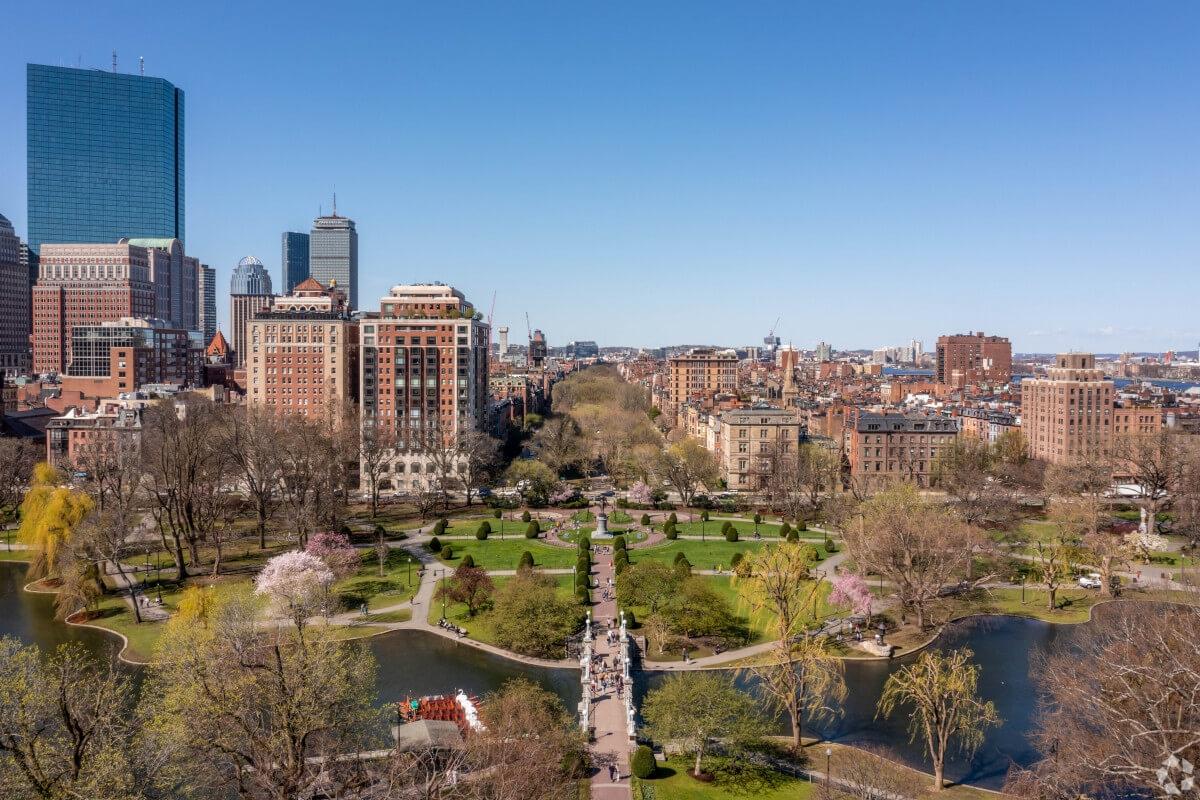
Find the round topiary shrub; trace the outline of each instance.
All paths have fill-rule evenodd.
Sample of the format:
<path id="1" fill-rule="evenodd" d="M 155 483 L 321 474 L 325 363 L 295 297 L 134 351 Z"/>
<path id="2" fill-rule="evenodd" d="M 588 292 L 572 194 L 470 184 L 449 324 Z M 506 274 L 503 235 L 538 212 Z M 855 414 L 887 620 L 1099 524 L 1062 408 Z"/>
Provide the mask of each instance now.
<path id="1" fill-rule="evenodd" d="M 487 521 L 483 521 L 478 527 L 475 533 L 475 539 L 482 541 L 487 539 L 490 533 L 490 526 Z"/>
<path id="2" fill-rule="evenodd" d="M 837 547 L 834 541 L 827 537 L 824 542 L 824 546 L 827 553 L 837 553 Z"/>
<path id="3" fill-rule="evenodd" d="M 518 565 L 518 569 L 527 568 L 533 569 L 534 565 L 534 559 L 530 551 L 524 551 L 521 556 Z"/>
<path id="4" fill-rule="evenodd" d="M 796 529 L 799 531 L 807 531 L 807 524 L 805 520 L 800 520 L 797 522 Z"/>
<path id="5" fill-rule="evenodd" d="M 470 567 L 474 567 L 475 563 L 472 555 L 468 552 L 462 559 L 459 566 Z"/>
<path id="6" fill-rule="evenodd" d="M 577 545 L 580 551 L 586 552 L 590 551 L 591 543 L 589 536 L 583 535 L 577 541 Z"/>
<path id="7" fill-rule="evenodd" d="M 590 573 L 590 564 L 585 560 L 578 560 L 575 566 L 577 576 L 580 574 L 586 575 Z"/>
<path id="8" fill-rule="evenodd" d="M 644 526 L 650 525 L 651 520 L 648 514 L 642 513 L 640 520 L 640 524 Z"/>
<path id="9" fill-rule="evenodd" d="M 539 534 L 539 529 L 535 521 L 531 521 L 527 526 L 524 535 L 528 539 L 537 539 Z"/>
<path id="10" fill-rule="evenodd" d="M 680 573 L 686 575 L 690 575 L 692 568 L 691 562 L 685 557 L 677 559 L 673 567 Z"/>
<path id="11" fill-rule="evenodd" d="M 731 526 L 725 531 L 724 536 L 727 542 L 737 542 L 739 534 L 736 528 Z"/>
<path id="12" fill-rule="evenodd" d="M 493 511 L 493 517 L 498 520 L 502 520 L 503 511 L 499 508 L 495 508 Z"/>
<path id="13" fill-rule="evenodd" d="M 744 554 L 741 552 L 737 552 L 733 554 L 730 560 L 730 567 L 735 570 L 742 563 L 744 559 Z"/>
<path id="14" fill-rule="evenodd" d="M 452 560 L 453 556 L 453 548 L 449 545 L 445 545 L 441 550 L 440 555 L 443 560 Z"/>
<path id="15" fill-rule="evenodd" d="M 676 513 L 672 511 L 667 520 L 673 524 L 678 524 L 678 519 Z"/>
<path id="16" fill-rule="evenodd" d="M 624 535 L 618 535 L 614 537 L 612 544 L 614 551 L 619 550 L 623 551 L 627 549 L 626 541 Z"/>
<path id="17" fill-rule="evenodd" d="M 709 511 L 706 509 L 700 513 L 700 518 L 703 522 L 707 522 L 710 518 Z"/>
<path id="18" fill-rule="evenodd" d="M 668 520 L 664 525 L 664 533 L 667 539 L 672 540 L 676 540 L 678 535 L 675 524 Z"/>
<path id="19" fill-rule="evenodd" d="M 631 759 L 630 765 L 632 774 L 640 779 L 648 779 L 652 777 L 656 770 L 656 762 L 651 748 L 645 745 L 640 745 L 636 749 Z"/>
<path id="20" fill-rule="evenodd" d="M 627 566 L 629 562 L 628 556 L 626 551 L 621 550 L 614 553 L 613 560 L 614 566 L 618 564 L 623 564 Z"/>
<path id="21" fill-rule="evenodd" d="M 735 527 L 731 521 L 726 520 L 722 525 L 721 530 L 722 535 L 727 536 L 730 530 L 735 530 Z"/>
<path id="22" fill-rule="evenodd" d="M 531 515 L 529 511 L 525 510 L 521 516 L 522 522 L 528 523 L 531 519 Z"/>
<path id="23" fill-rule="evenodd" d="M 427 545 L 428 549 L 432 552 L 440 552 L 442 546 L 436 534 L 433 538 L 431 538 Z"/>
<path id="24" fill-rule="evenodd" d="M 432 529 L 433 536 L 440 536 L 444 533 L 448 525 L 447 519 L 438 519 L 435 523 Z"/>
<path id="25" fill-rule="evenodd" d="M 618 576 L 622 574 L 625 570 L 629 568 L 628 561 L 616 560 L 614 562 L 614 571 Z"/>
<path id="26" fill-rule="evenodd" d="M 786 537 L 786 541 L 790 543 L 798 543 L 799 539 L 798 533 L 794 530 L 790 530 Z"/>
<path id="27" fill-rule="evenodd" d="M 674 564 L 678 564 L 682 561 L 687 560 L 684 552 L 680 551 L 675 554 L 673 561 Z"/>
<path id="28" fill-rule="evenodd" d="M 753 521 L 756 525 L 762 523 L 762 517 L 760 513 L 756 512 L 753 516 Z"/>
<path id="29" fill-rule="evenodd" d="M 791 531 L 791 526 L 787 522 L 783 522 L 779 529 L 779 534 L 780 538 L 786 539 Z"/>

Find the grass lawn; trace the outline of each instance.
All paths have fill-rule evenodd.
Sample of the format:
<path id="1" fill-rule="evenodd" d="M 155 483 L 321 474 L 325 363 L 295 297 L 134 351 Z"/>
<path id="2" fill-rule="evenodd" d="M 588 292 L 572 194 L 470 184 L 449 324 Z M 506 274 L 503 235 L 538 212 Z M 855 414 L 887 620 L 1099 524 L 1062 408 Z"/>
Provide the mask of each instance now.
<path id="1" fill-rule="evenodd" d="M 1076 585 L 1062 587 L 1056 594 L 1056 608 L 1053 612 L 1047 609 L 1047 593 L 1041 589 L 1026 587 L 1024 591 L 1025 602 L 1023 604 L 1021 588 L 987 589 L 978 590 L 956 597 L 952 609 L 954 617 L 976 614 L 1004 614 L 1027 617 L 1058 623 L 1075 623 L 1086 622 L 1090 617 L 1090 610 L 1098 602 L 1104 599 L 1099 591 L 1082 589 Z"/>
<path id="2" fill-rule="evenodd" d="M 99 603 L 94 616 L 86 621 L 88 624 L 117 632 L 124 635 L 129 642 L 123 654 L 129 661 L 150 662 L 156 644 L 165 627 L 165 621 L 145 621 L 137 624 L 132 610 L 126 602 L 124 595 L 105 595 Z M 163 605 L 169 612 L 174 613 L 181 592 L 173 589 L 162 591 Z M 157 598 L 157 591 L 151 590 L 146 593 L 152 600 Z"/>
<path id="3" fill-rule="evenodd" d="M 693 763 L 688 759 L 674 758 L 660 764 L 653 778 L 635 781 L 645 787 L 653 789 L 653 800 L 741 800 L 752 797 L 758 800 L 806 800 L 817 796 L 814 786 L 806 780 L 795 778 L 778 773 L 770 773 L 752 785 L 731 785 L 720 780 L 709 783 L 699 781 L 691 777 L 689 773 Z"/>
<path id="4" fill-rule="evenodd" d="M 403 608 L 381 613 L 371 613 L 365 618 L 368 623 L 398 623 L 410 621 L 412 617 L 412 608 Z"/>
<path id="5" fill-rule="evenodd" d="M 695 570 L 704 570 L 717 568 L 728 569 L 732 556 L 739 552 L 746 553 L 757 549 L 768 542 L 740 541 L 731 543 L 719 538 L 711 541 L 679 540 L 672 541 L 646 549 L 636 549 L 629 551 L 632 563 L 645 558 L 673 563 L 677 552 L 683 552 Z M 822 545 L 815 545 L 822 560 L 828 556 Z"/>
<path id="6" fill-rule="evenodd" d="M 384 566 L 384 575 L 380 578 L 377 558 L 373 552 L 364 553 L 362 557 L 363 565 L 354 575 L 337 582 L 332 587 L 332 593 L 340 599 L 342 607 L 347 610 L 358 610 L 365 601 L 371 611 L 409 601 L 419 586 L 418 570 L 420 563 L 413 556 L 411 566 L 407 563 L 408 553 L 401 549 L 391 549 Z"/>
<path id="7" fill-rule="evenodd" d="M 610 527 L 609 532 L 615 535 L 619 534 L 625 537 L 627 545 L 639 543 L 647 539 L 647 535 L 640 530 L 615 528 Z M 594 525 L 581 528 L 564 531 L 558 535 L 563 541 L 576 542 L 581 535 L 591 537 L 594 531 Z M 595 539 L 594 544 L 602 544 L 607 540 L 601 539 Z"/>
<path id="8" fill-rule="evenodd" d="M 31 560 L 33 551 L 25 550 L 6 550 L 0 550 L 0 561 L 17 562 L 27 562 Z"/>
<path id="9" fill-rule="evenodd" d="M 467 630 L 469 638 L 488 644 L 495 644 L 495 633 L 492 621 L 492 611 L 480 611 L 473 617 L 469 616 L 465 604 L 448 602 L 445 607 L 445 615 L 448 620 Z M 558 575 L 553 576 L 559 595 L 573 597 L 573 575 Z M 441 601 L 434 599 L 430 603 L 426 621 L 431 624 L 436 624 L 442 615 L 443 606 Z M 498 589 L 511 579 L 511 576 L 498 576 L 491 578 Z"/>
<path id="10" fill-rule="evenodd" d="M 575 564 L 577 557 L 577 549 L 547 545 L 536 540 L 528 540 L 523 538 L 502 540 L 490 538 L 482 541 L 472 539 L 468 540 L 449 542 L 453 552 L 453 558 L 446 562 L 438 553 L 438 560 L 454 568 L 468 552 L 472 557 L 476 566 L 489 570 L 516 570 L 523 551 L 529 551 L 533 556 L 536 567 L 547 568 L 570 568 Z"/>
<path id="11" fill-rule="evenodd" d="M 380 625 L 366 625 L 328 626 L 321 628 L 322 633 L 327 634 L 332 641 L 346 641 L 370 637 L 388 631 L 387 627 Z"/>
<path id="12" fill-rule="evenodd" d="M 676 527 L 680 535 L 722 538 L 723 520 L 711 520 L 707 523 L 697 522 L 680 522 Z M 764 522 L 759 524 L 758 530 L 764 541 L 779 541 L 780 524 L 775 523 L 768 523 Z M 737 521 L 731 522 L 737 530 L 741 539 L 753 540 L 755 527 L 752 521 Z M 802 539 L 823 542 L 825 538 L 824 534 L 813 531 L 797 531 L 798 536 Z"/>

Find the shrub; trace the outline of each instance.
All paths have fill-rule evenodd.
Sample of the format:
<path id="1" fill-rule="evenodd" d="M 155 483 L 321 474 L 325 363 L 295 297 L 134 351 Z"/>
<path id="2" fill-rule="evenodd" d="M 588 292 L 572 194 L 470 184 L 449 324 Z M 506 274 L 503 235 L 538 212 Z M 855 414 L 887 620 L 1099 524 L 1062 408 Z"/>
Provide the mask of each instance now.
<path id="1" fill-rule="evenodd" d="M 756 512 L 753 516 L 753 521 L 756 525 L 762 523 L 762 517 L 760 513 Z"/>
<path id="2" fill-rule="evenodd" d="M 651 521 L 649 515 L 643 512 L 640 519 L 640 524 L 644 526 L 649 525 Z"/>
<path id="3" fill-rule="evenodd" d="M 436 534 L 427 544 L 427 548 L 432 552 L 439 552 L 442 546 Z"/>
<path id="4" fill-rule="evenodd" d="M 730 567 L 735 570 L 741 564 L 744 559 L 744 554 L 741 552 L 737 552 L 733 554 L 730 560 Z"/>
<path id="5" fill-rule="evenodd" d="M 441 550 L 440 555 L 443 560 L 451 560 L 453 557 L 453 548 L 449 545 L 445 545 Z"/>
<path id="6" fill-rule="evenodd" d="M 736 532 L 736 529 L 732 522 L 726 520 L 723 524 L 721 528 L 721 532 L 728 540 L 729 533 L 731 530 Z"/>
<path id="7" fill-rule="evenodd" d="M 475 533 L 475 539 L 482 541 L 487 539 L 490 533 L 490 526 L 487 521 L 483 521 L 478 527 Z"/>
<path id="8" fill-rule="evenodd" d="M 522 522 L 528 523 L 531 519 L 530 511 L 526 510 L 522 513 L 521 518 Z"/>
<path id="9" fill-rule="evenodd" d="M 703 522 L 707 522 L 710 518 L 709 511 L 706 509 L 700 513 L 700 518 Z"/>
<path id="10" fill-rule="evenodd" d="M 664 525 L 664 532 L 667 539 L 672 540 L 676 540 L 678 535 L 675 524 L 668 520 Z"/>
<path id="11" fill-rule="evenodd" d="M 472 555 L 468 552 L 462 559 L 459 566 L 470 567 L 474 567 L 475 563 Z"/>
<path id="12" fill-rule="evenodd" d="M 636 627 L 637 623 L 635 615 L 632 609 L 626 608 L 622 611 L 624 611 L 627 630 Z"/>
<path id="13" fill-rule="evenodd" d="M 783 522 L 780 527 L 779 532 L 780 538 L 786 539 L 791 531 L 791 526 L 787 522 Z"/>
<path id="14" fill-rule="evenodd" d="M 629 561 L 627 551 L 623 550 L 614 551 L 613 561 L 614 565 L 620 563 L 628 565 Z"/>
<path id="15" fill-rule="evenodd" d="M 821 560 L 820 554 L 817 548 L 811 544 L 806 544 L 802 547 L 801 552 L 806 561 L 810 563 L 815 563 Z"/>
<path id="16" fill-rule="evenodd" d="M 692 566 L 691 562 L 685 557 L 676 561 L 675 566 L 676 571 L 684 575 L 691 575 Z"/>
<path id="17" fill-rule="evenodd" d="M 527 524 L 527 528 L 532 528 L 536 532 L 541 532 L 540 523 L 537 519 L 533 519 Z"/>
<path id="18" fill-rule="evenodd" d="M 386 536 L 387 532 L 386 528 L 382 524 L 377 524 L 374 526 L 373 533 L 377 538 Z"/>
<path id="19" fill-rule="evenodd" d="M 590 590 L 585 586 L 582 585 L 577 587 L 575 594 L 577 599 L 581 604 L 586 605 L 590 604 Z"/>
<path id="20" fill-rule="evenodd" d="M 619 560 L 614 560 L 614 571 L 618 576 L 622 574 L 625 570 L 629 568 L 629 565 L 627 561 Z"/>
<path id="21" fill-rule="evenodd" d="M 585 536 L 581 536 L 577 542 L 577 546 L 580 551 L 586 553 L 590 553 L 591 542 L 589 537 Z"/>
<path id="22" fill-rule="evenodd" d="M 656 761 L 651 748 L 645 745 L 639 745 L 635 751 L 631 759 L 631 771 L 633 775 L 640 779 L 648 779 L 652 777 L 656 770 Z"/>
<path id="23" fill-rule="evenodd" d="M 591 566 L 586 559 L 581 559 L 576 562 L 576 574 L 589 574 Z"/>
<path id="24" fill-rule="evenodd" d="M 493 511 L 493 517 L 498 520 L 502 520 L 503 511 L 499 508 L 495 508 Z"/>
<path id="25" fill-rule="evenodd" d="M 796 530 L 790 530 L 786 537 L 786 541 L 790 543 L 796 543 L 800 540 Z"/>
<path id="26" fill-rule="evenodd" d="M 668 517 L 668 521 L 674 525 L 678 525 L 678 519 L 676 514 L 673 510 Z"/>
<path id="27" fill-rule="evenodd" d="M 684 552 L 680 551 L 676 553 L 673 562 L 674 564 L 678 564 L 682 561 L 687 560 Z"/>
<path id="28" fill-rule="evenodd" d="M 799 531 L 807 531 L 807 524 L 805 520 L 798 520 L 795 528 Z"/>
<path id="29" fill-rule="evenodd" d="M 612 544 L 615 551 L 618 550 L 624 551 L 627 547 L 626 541 L 624 535 L 618 535 L 614 537 Z"/>
<path id="30" fill-rule="evenodd" d="M 737 542 L 739 534 L 736 528 L 731 525 L 725 532 L 724 536 L 727 542 Z"/>
<path id="31" fill-rule="evenodd" d="M 534 539 L 538 538 L 539 530 L 536 522 L 530 522 L 527 526 L 524 535 L 528 539 Z"/>
<path id="32" fill-rule="evenodd" d="M 825 549 L 827 553 L 833 553 L 837 552 L 837 547 L 833 540 L 827 537 L 826 538 L 824 544 Z"/>
<path id="33" fill-rule="evenodd" d="M 443 535 L 448 525 L 448 521 L 445 519 L 440 519 L 433 525 L 432 532 L 435 537 L 438 536 Z"/>
<path id="34" fill-rule="evenodd" d="M 528 568 L 532 569 L 534 566 L 534 559 L 530 551 L 525 551 L 521 554 L 517 569 Z"/>

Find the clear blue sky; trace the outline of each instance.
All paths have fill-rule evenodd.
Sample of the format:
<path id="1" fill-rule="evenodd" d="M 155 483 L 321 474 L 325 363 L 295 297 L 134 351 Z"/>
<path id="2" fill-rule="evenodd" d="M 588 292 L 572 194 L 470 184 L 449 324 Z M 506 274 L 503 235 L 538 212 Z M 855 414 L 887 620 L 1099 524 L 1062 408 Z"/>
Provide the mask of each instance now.
<path id="1" fill-rule="evenodd" d="M 0 76 L 0 210 L 25 234 L 24 63 L 108 66 L 116 48 L 122 70 L 136 71 L 137 59 L 187 92 L 187 251 L 218 267 L 222 287 L 239 256 L 259 255 L 279 280 L 279 232 L 306 229 L 336 184 L 340 211 L 359 223 L 363 306 L 396 282 L 440 280 L 455 284 L 485 312 L 496 290 L 496 321 L 523 335 L 525 310 L 555 345 L 580 337 L 606 344 L 753 343 L 781 316 L 778 334 L 800 346 L 872 347 L 973 329 L 1009 335 L 1018 350 L 1195 348 L 1200 335 L 1196 306 L 1200 279 L 1200 5 L 1194 2 L 698 3 L 227 3 L 149 4 L 142 2 L 13 2 L 5 6 Z"/>

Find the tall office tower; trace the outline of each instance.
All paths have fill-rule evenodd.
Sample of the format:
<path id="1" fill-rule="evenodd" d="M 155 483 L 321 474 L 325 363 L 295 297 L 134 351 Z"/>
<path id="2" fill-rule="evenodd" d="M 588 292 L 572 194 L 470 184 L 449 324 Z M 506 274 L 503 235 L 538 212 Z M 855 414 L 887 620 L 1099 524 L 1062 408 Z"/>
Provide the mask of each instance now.
<path id="1" fill-rule="evenodd" d="M 212 341 L 217 331 L 216 278 L 216 270 L 202 263 L 199 267 L 198 294 L 200 298 L 198 320 L 198 327 L 206 344 Z"/>
<path id="2" fill-rule="evenodd" d="M 231 298 L 231 313 L 230 318 L 235 367 L 245 365 L 246 343 L 246 325 L 253 315 L 272 305 L 274 299 L 271 278 L 261 261 L 253 256 L 247 256 L 240 260 L 232 275 L 230 292 Z"/>
<path id="3" fill-rule="evenodd" d="M 827 362 L 832 360 L 832 346 L 824 341 L 818 343 L 815 352 L 815 359 L 819 362 Z"/>
<path id="4" fill-rule="evenodd" d="M 1097 368 L 1093 354 L 1070 353 L 1056 355 L 1055 366 L 1049 368 L 1045 377 L 1024 379 L 1021 383 L 1021 430 L 1028 446 L 1030 456 L 1053 463 L 1065 463 L 1105 449 L 1112 440 L 1114 411 L 1113 382 L 1105 379 L 1103 370 Z"/>
<path id="5" fill-rule="evenodd" d="M 938 383 L 961 387 L 966 384 L 978 381 L 986 381 L 994 383 L 1005 383 L 1010 379 L 1012 370 L 1012 350 L 1010 340 L 1000 336 L 987 336 L 980 331 L 967 334 L 943 335 L 938 338 L 936 353 L 936 379 Z"/>
<path id="6" fill-rule="evenodd" d="M 253 256 L 246 256 L 240 260 L 232 275 L 231 282 L 230 295 L 269 295 L 273 293 L 271 277 L 261 261 Z"/>
<path id="7" fill-rule="evenodd" d="M 309 242 L 309 275 L 325 286 L 344 289 L 351 310 L 358 310 L 358 238 L 354 221 L 336 214 L 336 204 L 332 215 L 319 217 L 314 220 Z"/>
<path id="8" fill-rule="evenodd" d="M 127 238 L 120 241 L 147 249 L 151 280 L 155 288 L 155 317 L 182 329 L 199 330 L 199 260 L 185 254 L 183 244 L 179 239 L 167 238 Z"/>
<path id="9" fill-rule="evenodd" d="M 62 373 L 71 362 L 72 331 L 75 325 L 95 325 L 128 317 L 154 317 L 156 307 L 155 288 L 150 278 L 149 254 L 146 248 L 124 242 L 116 244 L 43 244 L 40 254 L 40 276 L 33 290 L 33 371 Z"/>
<path id="10" fill-rule="evenodd" d="M 440 477 L 432 472 L 439 451 L 443 453 L 464 433 L 482 428 L 488 396 L 488 359 L 489 325 L 474 318 L 474 310 L 461 292 L 442 284 L 397 285 L 382 299 L 379 317 L 360 321 L 360 392 L 363 426 L 376 426 L 395 435 L 396 444 L 390 460 L 393 487 L 405 490 L 426 488 Z"/>
<path id="11" fill-rule="evenodd" d="M 502 360 L 507 355 L 508 347 L 508 340 L 509 328 L 506 326 L 502 326 L 498 328 L 499 334 L 499 356 Z"/>
<path id="12" fill-rule="evenodd" d="M 282 248 L 281 267 L 285 293 L 290 293 L 310 275 L 309 270 L 310 236 L 306 233 L 294 232 L 283 232 L 282 237 Z"/>
<path id="13" fill-rule="evenodd" d="M 184 93 L 164 79 L 131 74 L 30 64 L 27 68 L 27 179 L 29 244 L 39 254 L 44 243 L 81 243 L 114 242 L 127 237 L 185 238 L 184 209 Z"/>
<path id="14" fill-rule="evenodd" d="M 247 324 L 247 399 L 250 404 L 270 408 L 280 414 L 296 414 L 315 419 L 338 412 L 346 401 L 358 400 L 358 323 L 351 318 L 343 292 L 339 289 L 328 289 L 311 277 L 297 285 L 292 293 L 275 298 L 274 305 L 253 315 Z"/>
<path id="15" fill-rule="evenodd" d="M 31 317 L 31 289 L 28 268 L 22 261 L 22 248 L 21 243 L 8 219 L 0 214 L 0 372 L 7 374 L 20 374 L 28 371 L 30 364 L 29 340 Z"/>

